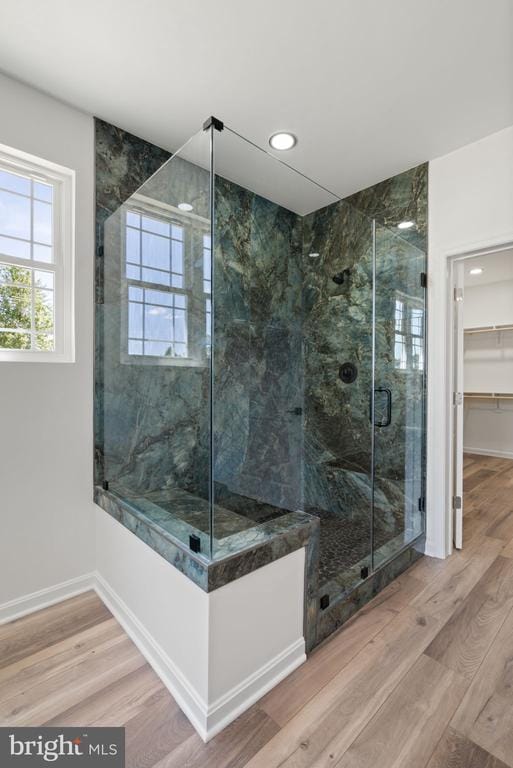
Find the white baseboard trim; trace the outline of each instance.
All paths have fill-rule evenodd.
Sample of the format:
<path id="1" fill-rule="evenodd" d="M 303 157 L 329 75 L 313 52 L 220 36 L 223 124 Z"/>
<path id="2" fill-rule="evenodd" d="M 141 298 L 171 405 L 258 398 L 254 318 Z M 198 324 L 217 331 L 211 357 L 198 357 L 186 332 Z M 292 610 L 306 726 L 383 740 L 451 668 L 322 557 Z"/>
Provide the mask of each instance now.
<path id="1" fill-rule="evenodd" d="M 154 639 L 127 605 L 97 571 L 95 581 L 95 589 L 99 597 L 109 609 L 164 684 L 204 741 L 207 741 L 207 706 L 203 699 L 182 674 L 171 659 Z"/>
<path id="2" fill-rule="evenodd" d="M 475 455 L 482 455 L 501 458 L 513 459 L 513 451 L 505 451 L 490 449 L 484 449 L 473 447 L 464 447 L 464 453 L 467 453 Z"/>
<path id="3" fill-rule="evenodd" d="M 424 552 L 425 556 L 441 559 L 446 559 L 446 555 L 440 551 L 440 548 L 431 541 L 427 539 Z"/>
<path id="4" fill-rule="evenodd" d="M 96 573 L 95 590 L 162 681 L 205 743 L 206 743 L 296 668 L 306 660 L 304 637 L 300 639 L 292 645 L 209 706 L 183 675 L 171 659 L 145 628 L 131 610 L 103 578 L 100 573 Z"/>
<path id="5" fill-rule="evenodd" d="M 92 589 L 109 609 L 172 695 L 205 743 L 222 730 L 306 660 L 304 637 L 300 638 L 240 683 L 209 705 L 202 698 L 126 604 L 99 573 L 87 574 L 5 603 L 0 606 L 0 625 L 9 622 Z"/>
<path id="6" fill-rule="evenodd" d="M 75 596 L 81 594 L 94 588 L 95 580 L 95 573 L 89 573 L 43 589 L 4 603 L 0 605 L 0 625 L 7 623 Z"/>
<path id="7" fill-rule="evenodd" d="M 211 704 L 208 709 L 207 741 L 216 735 L 298 667 L 306 661 L 305 643 L 304 638 L 300 638 L 239 684 Z"/>

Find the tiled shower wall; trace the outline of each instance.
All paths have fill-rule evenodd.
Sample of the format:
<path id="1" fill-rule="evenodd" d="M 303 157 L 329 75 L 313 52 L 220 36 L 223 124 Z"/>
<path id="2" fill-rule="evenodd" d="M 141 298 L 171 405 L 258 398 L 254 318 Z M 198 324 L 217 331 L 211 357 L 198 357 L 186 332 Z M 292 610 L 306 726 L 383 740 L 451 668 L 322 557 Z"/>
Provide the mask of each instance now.
<path id="1" fill-rule="evenodd" d="M 216 223 L 214 402 L 216 502 L 259 521 L 281 509 L 327 510 L 340 519 L 361 519 L 363 548 L 368 544 L 370 448 L 369 400 L 371 365 L 371 334 L 372 218 L 393 229 L 402 218 L 416 221 L 415 231 L 403 233 L 406 240 L 425 249 L 427 210 L 427 165 L 423 165 L 302 218 L 223 179 L 216 179 Z M 209 384 L 208 369 L 144 365 L 114 366 L 106 383 L 102 363 L 102 345 L 96 342 L 96 481 L 117 479 L 137 494 L 172 485 L 207 498 L 209 450 L 202 436 L 208 431 L 208 414 L 204 406 Z M 103 226 L 106 219 L 169 158 L 169 153 L 97 119 L 96 124 L 97 265 L 97 306 L 102 307 L 104 289 Z M 112 310 L 97 312 L 97 341 L 109 337 L 121 338 L 119 314 Z M 104 477 L 104 420 L 106 412 L 118 462 L 109 466 L 109 477 Z M 349 388 L 338 379 L 338 367 L 345 361 L 355 361 L 360 372 L 357 382 Z M 404 462 L 398 435 L 390 431 L 390 461 Z M 343 284 L 333 282 L 333 276 L 348 269 L 350 274 Z M 392 351 L 392 327 L 383 325 Z"/>
<path id="2" fill-rule="evenodd" d="M 301 461 L 302 445 L 301 390 L 301 244 L 300 221 L 293 213 L 225 180 L 216 179 L 216 256 L 215 285 L 214 424 L 216 439 L 214 454 L 216 502 L 259 522 L 277 514 L 278 509 L 295 510 L 301 507 Z M 119 353 L 122 343 L 122 315 L 119 298 L 122 267 L 121 244 L 104 238 L 118 237 L 119 224 L 107 221 L 122 203 L 166 161 L 170 154 L 98 119 L 96 123 L 97 253 L 96 442 L 96 483 L 108 480 L 138 495 L 173 486 L 208 499 L 209 453 L 208 364 L 188 367 L 124 364 Z M 159 184 L 159 173 L 149 184 Z M 162 190 L 157 190 L 156 199 L 163 199 Z M 108 366 L 103 365 L 104 354 L 108 355 Z M 110 258 L 104 261 L 104 247 Z"/>
<path id="3" fill-rule="evenodd" d="M 216 500 L 224 506 L 238 505 L 235 496 L 243 497 L 242 513 L 260 520 L 279 509 L 294 511 L 301 508 L 302 421 L 301 264 L 301 220 L 296 214 L 223 179 L 216 179 L 215 266 L 214 404 Z"/>

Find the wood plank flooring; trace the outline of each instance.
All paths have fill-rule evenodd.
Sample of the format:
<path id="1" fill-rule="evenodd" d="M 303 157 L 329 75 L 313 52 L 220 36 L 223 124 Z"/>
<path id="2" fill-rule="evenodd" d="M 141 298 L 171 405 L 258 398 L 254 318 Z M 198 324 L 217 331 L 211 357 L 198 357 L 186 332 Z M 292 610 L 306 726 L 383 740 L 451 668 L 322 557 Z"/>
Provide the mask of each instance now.
<path id="1" fill-rule="evenodd" d="M 422 558 L 312 654 L 306 663 L 208 744 L 203 744 L 175 702 L 113 617 L 94 594 L 88 593 L 0 627 L 0 725 L 122 725 L 126 728 L 127 768 L 376 768 L 513 768 L 513 461 L 483 456 L 464 457 L 464 549 L 445 561 Z"/>

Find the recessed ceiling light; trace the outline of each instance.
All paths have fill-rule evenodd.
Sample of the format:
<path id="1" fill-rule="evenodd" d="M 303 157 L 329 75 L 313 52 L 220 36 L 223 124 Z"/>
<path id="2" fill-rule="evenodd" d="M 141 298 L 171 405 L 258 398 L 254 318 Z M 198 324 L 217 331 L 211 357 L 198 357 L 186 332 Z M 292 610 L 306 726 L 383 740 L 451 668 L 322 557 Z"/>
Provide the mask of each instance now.
<path id="1" fill-rule="evenodd" d="M 310 258 L 317 258 L 321 255 L 317 252 L 314 252 L 309 254 Z"/>
<path id="2" fill-rule="evenodd" d="M 480 267 L 478 267 L 470 269 L 470 274 L 473 275 L 478 275 L 482 274 L 484 270 Z"/>
<path id="3" fill-rule="evenodd" d="M 192 211 L 193 210 L 193 206 L 191 204 L 183 202 L 178 204 L 178 208 L 183 211 L 188 212 Z"/>
<path id="4" fill-rule="evenodd" d="M 405 229 L 409 229 L 415 226 L 415 222 L 408 220 L 401 222 L 397 225 L 399 229 L 403 230 Z"/>
<path id="5" fill-rule="evenodd" d="M 297 142 L 297 138 L 291 133 L 287 132 L 279 132 L 272 135 L 269 140 L 269 144 L 273 149 L 282 151 L 291 149 L 295 146 Z"/>

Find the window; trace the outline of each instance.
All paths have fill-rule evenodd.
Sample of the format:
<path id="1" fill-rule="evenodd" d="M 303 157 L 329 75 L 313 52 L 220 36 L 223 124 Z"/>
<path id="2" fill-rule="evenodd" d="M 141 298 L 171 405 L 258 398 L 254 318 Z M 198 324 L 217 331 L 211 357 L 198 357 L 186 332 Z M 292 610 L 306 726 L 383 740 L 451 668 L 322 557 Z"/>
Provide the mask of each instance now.
<path id="1" fill-rule="evenodd" d="M 46 361 L 67 362 L 73 360 L 73 269 L 72 210 L 74 183 L 74 172 L 5 147 L 0 146 L 0 361 Z"/>
<path id="2" fill-rule="evenodd" d="M 128 325 L 128 354 L 133 355 L 140 355 L 182 357 L 188 357 L 187 296 L 173 292 L 158 290 L 130 285 L 128 291 L 129 304 Z"/>
<path id="3" fill-rule="evenodd" d="M 394 351 L 395 367 L 401 370 L 411 369 L 420 371 L 424 369 L 424 309 L 414 300 L 402 295 L 395 300 L 395 309 L 394 318 L 395 324 Z"/>
<path id="4" fill-rule="evenodd" d="M 175 288 L 184 288 L 184 230 L 183 226 L 132 211 L 127 211 L 126 218 L 126 266 L 128 279 L 158 284 Z"/>
<path id="5" fill-rule="evenodd" d="M 211 336 L 212 307 L 211 298 L 211 279 L 212 275 L 211 270 L 211 238 L 209 233 L 203 235 L 203 291 L 206 296 L 205 301 L 205 319 L 206 317 L 205 331 L 207 346 L 207 353 L 210 354 Z"/>
<path id="6" fill-rule="evenodd" d="M 190 219 L 169 206 L 158 208 L 142 201 L 140 207 L 127 208 L 125 212 L 123 261 L 126 280 L 126 337 L 124 359 L 133 361 L 183 365 L 204 365 L 209 348 L 210 320 L 210 235 L 205 233 L 204 220 Z M 204 310 L 197 311 L 199 296 Z M 153 358 L 165 358 L 158 361 Z"/>

